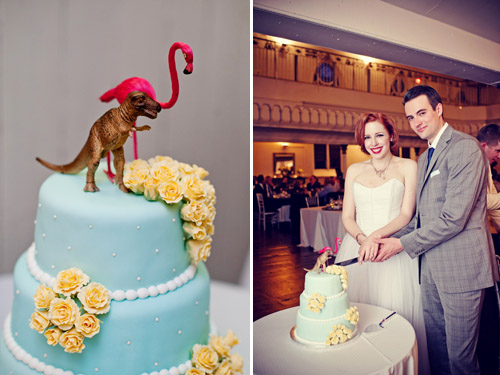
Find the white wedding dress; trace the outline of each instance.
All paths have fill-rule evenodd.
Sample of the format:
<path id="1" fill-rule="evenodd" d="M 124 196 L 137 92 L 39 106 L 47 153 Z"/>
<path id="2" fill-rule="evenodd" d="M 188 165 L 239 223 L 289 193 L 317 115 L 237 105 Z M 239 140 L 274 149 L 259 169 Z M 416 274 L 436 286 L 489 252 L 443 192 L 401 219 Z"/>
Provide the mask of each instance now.
<path id="1" fill-rule="evenodd" d="M 418 258 L 412 259 L 403 250 L 402 252 L 381 263 L 365 262 L 361 265 L 357 263 L 346 267 L 349 281 L 348 292 L 351 301 L 365 303 L 380 306 L 398 313 L 410 322 L 415 330 L 417 338 L 419 355 L 419 374 L 429 374 L 429 369 L 425 330 L 420 291 L 420 286 L 418 282 Z M 404 184 L 399 180 L 394 178 L 389 180 L 380 186 L 373 188 L 366 187 L 357 182 L 353 182 L 353 193 L 356 210 L 356 222 L 364 234 L 368 235 L 377 229 L 383 227 L 399 215 L 404 192 Z M 353 258 L 358 256 L 359 245 L 351 235 L 346 234 L 343 240 L 335 261 L 336 263 Z"/>

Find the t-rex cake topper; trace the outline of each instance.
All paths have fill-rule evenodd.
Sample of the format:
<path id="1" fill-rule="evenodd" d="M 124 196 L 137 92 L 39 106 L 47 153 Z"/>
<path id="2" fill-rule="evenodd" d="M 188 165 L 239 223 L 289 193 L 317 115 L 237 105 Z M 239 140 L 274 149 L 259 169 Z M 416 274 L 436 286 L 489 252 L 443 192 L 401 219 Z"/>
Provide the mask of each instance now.
<path id="1" fill-rule="evenodd" d="M 88 168 L 86 180 L 86 184 L 83 190 L 89 192 L 95 192 L 99 190 L 95 183 L 95 174 L 101 158 L 105 157 L 109 151 L 113 152 L 114 158 L 114 164 L 116 171 L 116 177 L 115 182 L 123 192 L 129 192 L 123 182 L 123 173 L 125 161 L 123 146 L 129 136 L 136 131 L 141 131 L 150 130 L 150 126 L 146 125 L 139 127 L 133 126 L 138 116 L 144 116 L 154 120 L 161 109 L 161 105 L 144 92 L 134 91 L 129 94 L 121 105 L 108 111 L 95 122 L 90 131 L 87 141 L 78 155 L 71 163 L 64 165 L 55 165 L 38 158 L 35 159 L 48 168 L 64 174 L 76 174 L 86 167 Z"/>
<path id="2" fill-rule="evenodd" d="M 183 71 L 184 74 L 191 74 L 193 70 L 193 52 L 189 45 L 181 42 L 176 42 L 169 49 L 168 61 L 171 80 L 172 93 L 169 101 L 165 103 L 159 102 L 162 109 L 168 109 L 174 106 L 178 98 L 179 92 L 179 84 L 175 60 L 175 52 L 180 49 L 187 64 Z M 152 99 L 156 100 L 156 96 L 154 88 L 146 79 L 138 77 L 133 77 L 125 80 L 114 88 L 109 90 L 100 97 L 100 101 L 108 102 L 116 98 L 120 105 L 131 91 L 142 91 L 149 95 Z M 138 159 L 137 146 L 137 139 L 135 131 L 133 134 L 134 152 L 134 159 Z M 108 168 L 107 175 L 112 181 L 114 177 L 110 167 L 110 156 L 108 152 Z"/>
<path id="3" fill-rule="evenodd" d="M 306 269 L 304 268 L 305 271 L 314 271 L 318 273 L 322 270 L 324 271 L 325 269 L 328 265 L 328 260 L 332 258 L 338 251 L 338 246 L 337 241 L 338 239 L 340 243 L 340 238 L 336 238 L 335 242 L 336 248 L 335 252 L 331 247 L 325 247 L 317 253 L 321 254 L 317 257 L 314 267 L 311 269 Z"/>

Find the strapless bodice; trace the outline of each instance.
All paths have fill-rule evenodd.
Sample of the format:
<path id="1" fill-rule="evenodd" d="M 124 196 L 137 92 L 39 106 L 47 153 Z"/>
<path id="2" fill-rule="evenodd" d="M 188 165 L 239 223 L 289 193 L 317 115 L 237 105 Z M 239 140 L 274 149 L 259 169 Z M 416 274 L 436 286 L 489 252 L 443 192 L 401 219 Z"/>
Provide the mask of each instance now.
<path id="1" fill-rule="evenodd" d="M 377 187 L 367 187 L 358 182 L 354 182 L 353 187 L 354 200 L 356 209 L 356 221 L 363 232 L 368 235 L 377 229 L 383 227 L 399 215 L 401 209 L 401 205 L 404 193 L 404 184 L 399 180 L 394 178 Z"/>

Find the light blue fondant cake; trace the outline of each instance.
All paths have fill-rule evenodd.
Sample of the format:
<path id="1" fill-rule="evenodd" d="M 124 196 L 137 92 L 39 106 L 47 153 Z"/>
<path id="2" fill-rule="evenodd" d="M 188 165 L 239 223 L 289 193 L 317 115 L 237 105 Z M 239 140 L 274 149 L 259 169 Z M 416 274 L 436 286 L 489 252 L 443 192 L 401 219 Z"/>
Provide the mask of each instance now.
<path id="1" fill-rule="evenodd" d="M 351 307 L 346 289 L 348 284 L 347 273 L 344 267 L 333 265 L 325 268 L 325 272 L 308 271 L 305 278 L 305 287 L 300 296 L 300 305 L 296 320 L 295 337 L 298 342 L 308 345 L 318 346 L 339 344 L 347 341 L 352 338 L 356 330 L 359 314 L 356 307 Z"/>
<path id="2" fill-rule="evenodd" d="M 85 171 L 77 175 L 52 174 L 42 185 L 39 196 L 34 243 L 19 259 L 14 270 L 14 298 L 12 312 L 3 324 L 0 345 L 0 374 L 100 375 L 182 374 L 189 369 L 193 345 L 208 343 L 210 331 L 209 316 L 209 277 L 206 267 L 187 250 L 190 239 L 183 227 L 186 221 L 181 209 L 191 201 L 187 199 L 169 205 L 160 198 L 151 201 L 140 195 L 122 193 L 99 169 L 95 181 L 101 192 L 84 193 Z M 101 322 L 97 335 L 83 340 L 84 348 L 76 352 L 68 352 L 60 345 L 49 345 L 42 327 L 38 332 L 33 328 L 34 296 L 42 284 L 54 289 L 61 271 L 74 268 L 81 270 L 90 280 L 103 285 L 108 292 L 109 312 L 94 316 Z M 51 308 L 39 309 L 40 320 L 57 315 Z M 73 297 L 80 308 L 84 307 L 80 293 Z"/>

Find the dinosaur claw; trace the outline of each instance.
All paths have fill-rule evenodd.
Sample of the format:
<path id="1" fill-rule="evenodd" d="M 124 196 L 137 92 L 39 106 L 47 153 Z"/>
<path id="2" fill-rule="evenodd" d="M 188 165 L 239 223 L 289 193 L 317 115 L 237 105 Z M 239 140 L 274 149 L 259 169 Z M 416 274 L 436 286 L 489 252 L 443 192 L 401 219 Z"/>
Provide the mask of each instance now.
<path id="1" fill-rule="evenodd" d="M 99 188 L 94 184 L 96 183 L 86 183 L 86 184 L 83 190 L 87 192 L 98 192 L 99 190 Z"/>

